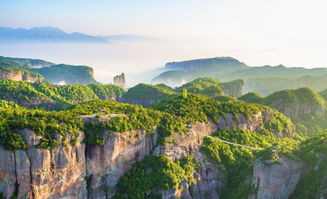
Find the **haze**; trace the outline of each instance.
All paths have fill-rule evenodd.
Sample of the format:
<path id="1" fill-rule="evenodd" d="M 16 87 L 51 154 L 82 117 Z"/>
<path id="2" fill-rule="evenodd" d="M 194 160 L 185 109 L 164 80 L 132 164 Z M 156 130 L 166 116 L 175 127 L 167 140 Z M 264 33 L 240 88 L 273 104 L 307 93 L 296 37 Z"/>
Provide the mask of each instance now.
<path id="1" fill-rule="evenodd" d="M 105 83 L 111 82 L 113 75 L 124 72 L 131 77 L 129 84 L 133 84 L 140 80 L 149 80 L 153 77 L 138 76 L 138 73 L 163 66 L 167 62 L 208 57 L 227 56 L 232 56 L 250 65 L 256 66 L 269 64 L 274 65 L 283 64 L 287 66 L 300 66 L 310 68 L 327 66 L 327 59 L 325 59 L 327 41 L 326 37 L 327 31 L 323 23 L 327 16 L 325 10 L 327 3 L 322 0 L 305 1 L 301 0 L 230 0 L 226 1 L 216 0 L 181 0 L 177 1 L 169 0 L 110 1 L 62 0 L 53 1 L 47 0 L 38 1 L 18 0 L 0 1 L 0 26 L 16 28 L 29 28 L 39 26 L 46 26 L 57 27 L 67 32 L 79 32 L 92 35 L 134 34 L 152 38 L 133 41 L 129 40 L 113 41 L 108 44 L 55 44 L 51 43 L 25 44 L 0 44 L 0 55 L 15 57 L 26 57 L 43 59 L 58 63 L 89 65 L 95 69 L 95 79 Z"/>

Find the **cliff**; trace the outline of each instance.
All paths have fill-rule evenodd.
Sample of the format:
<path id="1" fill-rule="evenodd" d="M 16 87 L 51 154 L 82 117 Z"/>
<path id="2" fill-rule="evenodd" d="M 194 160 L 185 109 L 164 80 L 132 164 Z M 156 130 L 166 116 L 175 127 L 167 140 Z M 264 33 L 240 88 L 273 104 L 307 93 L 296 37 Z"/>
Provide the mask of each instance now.
<path id="1" fill-rule="evenodd" d="M 15 113 L 20 125 L 29 127 L 22 130 L 15 129 L 15 122 L 11 120 L 10 112 L 1 113 L 2 129 L 6 129 L 1 135 L 0 162 L 0 196 L 23 198 L 85 198 L 90 199 L 115 198 L 134 198 L 135 194 L 139 194 L 143 197 L 158 196 L 165 199 L 172 198 L 202 199 L 211 198 L 251 198 L 286 199 L 296 189 L 304 174 L 303 163 L 292 160 L 283 155 L 293 151 L 298 141 L 291 139 L 296 137 L 292 123 L 281 114 L 269 108 L 233 102 L 219 102 L 190 94 L 186 99 L 182 97 L 176 97 L 168 100 L 171 104 L 161 104 L 157 107 L 168 112 L 162 112 L 151 109 L 108 101 L 92 102 L 76 105 L 70 111 L 48 112 L 21 110 Z M 264 148 L 259 151 L 232 145 L 219 141 L 219 139 L 244 145 Z M 268 148 L 273 144 L 283 149 L 281 157 L 275 157 Z M 184 114 L 183 118 L 190 118 L 188 114 L 194 113 L 201 116 L 183 120 L 178 116 L 181 110 Z M 183 104 L 190 108 L 189 103 L 194 103 L 189 113 L 184 111 Z M 29 147 L 20 146 L 19 134 Z M 175 122 L 183 122 L 183 128 L 179 128 Z M 324 187 L 323 180 L 318 185 Z M 2 139 L 6 140 L 11 143 L 3 143 Z M 7 146 L 12 143 L 16 148 Z"/>

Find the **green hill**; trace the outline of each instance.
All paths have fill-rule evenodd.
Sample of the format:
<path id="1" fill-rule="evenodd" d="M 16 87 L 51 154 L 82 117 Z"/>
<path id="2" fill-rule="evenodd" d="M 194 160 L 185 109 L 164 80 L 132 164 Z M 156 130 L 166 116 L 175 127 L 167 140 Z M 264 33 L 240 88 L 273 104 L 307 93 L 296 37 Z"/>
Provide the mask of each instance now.
<path id="1" fill-rule="evenodd" d="M 259 104 L 263 102 L 261 101 L 265 98 L 264 97 L 257 93 L 251 92 L 249 93 L 248 93 L 238 98 L 240 100 L 250 103 L 259 103 Z"/>
<path id="2" fill-rule="evenodd" d="M 241 100 L 251 103 L 258 103 L 263 104 L 276 109 L 292 119 L 297 126 L 297 130 L 302 133 L 307 135 L 319 133 L 322 130 L 327 129 L 327 103 L 325 99 L 320 95 L 312 90 L 308 88 L 301 88 L 294 90 L 284 90 L 273 93 L 265 98 L 258 95 L 254 93 L 249 93 L 239 98 Z"/>
<path id="3" fill-rule="evenodd" d="M 14 102 L 21 106 L 26 107 L 33 108 L 56 109 L 60 109 L 68 106 L 69 105 L 87 101 L 102 99 L 108 99 L 115 100 L 121 96 L 125 92 L 122 88 L 112 85 L 102 85 L 98 84 L 84 85 L 79 85 L 55 86 L 49 85 L 43 82 L 29 83 L 25 81 L 1 80 L 0 83 L 0 99 Z"/>
<path id="4" fill-rule="evenodd" d="M 128 90 L 119 100 L 121 102 L 139 105 L 145 106 L 149 106 L 156 103 L 160 100 L 168 97 L 176 93 L 169 88 L 160 86 L 155 86 L 141 83 L 129 89 Z"/>
<path id="5" fill-rule="evenodd" d="M 243 80 L 236 80 L 229 82 L 222 83 L 220 80 L 213 78 L 205 77 L 207 78 L 198 78 L 175 89 L 175 91 L 180 92 L 184 89 L 188 89 L 186 90 L 191 93 L 198 94 L 209 97 L 213 97 L 225 95 L 226 94 L 235 97 L 237 97 L 243 94 L 243 84 L 244 84 Z"/>
<path id="6" fill-rule="evenodd" d="M 243 86 L 244 82 L 241 80 L 237 80 L 229 82 L 223 83 L 219 80 L 214 78 L 198 78 L 194 80 L 181 86 L 174 89 L 164 84 L 151 85 L 145 84 L 139 84 L 129 89 L 119 100 L 121 102 L 146 106 L 146 107 L 154 104 L 161 100 L 177 94 L 178 93 L 182 93 L 184 89 L 189 93 L 198 94 L 203 96 L 212 98 L 216 98 L 220 96 L 225 96 L 226 101 L 228 97 L 226 94 L 233 96 L 239 96 L 243 91 Z M 222 98 L 219 99 L 222 100 Z"/>

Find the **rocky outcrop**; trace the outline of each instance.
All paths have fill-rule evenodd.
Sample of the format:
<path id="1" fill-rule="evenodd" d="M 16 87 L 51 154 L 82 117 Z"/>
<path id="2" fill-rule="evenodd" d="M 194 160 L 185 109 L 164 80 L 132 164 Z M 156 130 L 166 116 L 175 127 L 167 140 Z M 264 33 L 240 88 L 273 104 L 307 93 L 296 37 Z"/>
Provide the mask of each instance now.
<path id="1" fill-rule="evenodd" d="M 97 145 L 92 146 L 92 145 L 87 146 L 86 158 L 87 156 L 86 164 L 88 180 L 89 194 L 89 198 L 96 199 L 100 199 L 113 196 L 115 190 L 115 186 L 120 178 L 132 167 L 133 163 L 141 160 L 152 151 L 157 139 L 156 133 L 152 136 L 147 135 L 146 131 L 139 130 L 135 131 L 131 131 L 120 133 L 114 133 L 109 136 L 108 132 L 104 138 L 105 145 L 101 146 Z"/>
<path id="2" fill-rule="evenodd" d="M 162 199 L 178 198 L 182 197 L 186 199 L 205 199 L 209 197 L 214 198 L 219 198 L 219 190 L 221 190 L 223 186 L 223 175 L 219 170 L 217 166 L 209 162 L 205 156 L 205 155 L 200 152 L 200 148 L 202 144 L 204 137 L 213 133 L 217 130 L 217 126 L 213 123 L 199 123 L 194 125 L 193 125 L 189 132 L 176 134 L 170 138 L 171 142 L 169 140 L 166 144 L 155 149 L 154 153 L 163 154 L 174 160 L 179 160 L 184 157 L 190 155 L 194 154 L 195 161 L 199 163 L 199 167 L 194 174 L 196 180 L 196 184 L 189 185 L 186 180 L 179 186 L 184 188 L 180 189 L 175 189 L 167 191 L 161 191 Z"/>
<path id="3" fill-rule="evenodd" d="M 21 71 L 5 72 L 0 73 L 0 80 L 6 79 L 11 80 L 20 81 L 35 82 L 39 82 L 44 81 L 44 78 L 41 76 L 35 75 L 31 75 L 30 72 L 26 72 L 22 70 Z"/>
<path id="4" fill-rule="evenodd" d="M 254 165 L 253 172 L 253 180 L 252 182 L 255 188 L 258 190 L 256 194 L 251 195 L 248 199 L 287 199 L 291 195 L 300 179 L 300 176 L 303 171 L 303 163 L 295 161 L 284 158 L 280 158 L 277 163 L 270 160 L 257 160 Z"/>
<path id="5" fill-rule="evenodd" d="M 0 178 L 0 193 L 1 191 L 6 199 L 16 194 L 17 198 L 32 198 L 41 199 L 45 198 L 49 199 L 68 198 L 86 198 L 87 194 L 86 189 L 86 184 L 84 180 L 85 172 L 85 160 L 84 156 L 85 150 L 85 146 L 82 142 L 83 136 L 82 132 L 78 139 L 78 146 L 72 146 L 70 145 L 57 147 L 50 150 L 34 148 L 39 143 L 40 137 L 35 135 L 34 131 L 25 130 L 20 132 L 24 137 L 26 141 L 31 147 L 27 151 L 17 150 L 15 152 L 7 151 L 1 148 L 0 150 L 1 158 L 0 172 L 4 174 Z"/>
<path id="6" fill-rule="evenodd" d="M 262 113 L 263 112 L 258 112 L 253 118 L 247 118 L 243 115 L 242 114 L 238 114 L 238 120 L 234 119 L 235 118 L 232 114 L 228 113 L 226 113 L 225 117 L 220 116 L 219 119 L 219 123 L 218 125 L 219 129 L 236 129 L 255 130 L 261 130 L 263 127 L 264 117 L 267 116 Z"/>
<path id="7" fill-rule="evenodd" d="M 126 82 L 124 73 L 123 73 L 120 75 L 114 76 L 113 81 L 114 79 L 114 85 L 116 85 L 120 87 L 125 88 L 125 84 Z"/>

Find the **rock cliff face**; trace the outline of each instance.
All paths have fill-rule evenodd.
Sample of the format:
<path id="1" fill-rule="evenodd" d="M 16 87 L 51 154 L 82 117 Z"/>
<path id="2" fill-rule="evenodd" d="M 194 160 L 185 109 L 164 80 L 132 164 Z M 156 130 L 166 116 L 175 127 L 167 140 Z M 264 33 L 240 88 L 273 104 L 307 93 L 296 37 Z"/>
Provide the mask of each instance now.
<path id="1" fill-rule="evenodd" d="M 279 158 L 279 163 L 275 163 L 271 161 L 267 161 L 257 160 L 254 165 L 253 172 L 252 182 L 254 186 L 258 191 L 256 195 L 252 195 L 247 199 L 287 199 L 291 195 L 300 179 L 300 176 L 303 171 L 303 164 L 299 162 L 294 161 L 283 158 Z"/>
<path id="2" fill-rule="evenodd" d="M 209 162 L 204 155 L 200 152 L 200 148 L 202 144 L 204 137 L 213 133 L 217 130 L 217 126 L 212 123 L 200 123 L 193 125 L 190 131 L 184 134 L 176 134 L 170 138 L 173 142 L 169 142 L 166 144 L 155 149 L 154 153 L 159 154 L 163 154 L 174 160 L 179 160 L 184 157 L 189 155 L 194 154 L 195 159 L 200 165 L 198 170 L 194 174 L 197 181 L 196 185 L 189 186 L 186 180 L 179 186 L 184 187 L 181 189 L 174 189 L 167 191 L 161 191 L 162 199 L 178 198 L 182 197 L 186 199 L 196 199 L 194 198 L 204 199 L 210 196 L 212 198 L 219 198 L 219 190 L 221 190 L 223 186 L 223 176 L 219 170 L 217 166 Z"/>
<path id="3" fill-rule="evenodd" d="M 25 130 L 20 132 L 31 147 L 26 151 L 18 150 L 14 152 L 4 150 L 0 147 L 0 191 L 6 199 L 14 195 L 22 199 L 28 198 L 43 199 L 55 199 L 64 198 L 81 199 L 85 198 L 96 199 L 110 198 L 114 193 L 116 183 L 125 172 L 130 169 L 133 163 L 142 160 L 153 148 L 156 141 L 156 135 L 151 137 L 147 135 L 145 131 L 133 131 L 121 133 L 115 133 L 105 136 L 106 145 L 102 146 L 83 145 L 83 133 L 80 134 L 77 146 L 64 146 L 56 147 L 50 150 L 35 148 L 41 138 L 32 131 Z"/>
<path id="4" fill-rule="evenodd" d="M 0 148 L 1 169 L 0 184 L 4 197 L 9 198 L 12 196 L 17 196 L 17 198 L 47 198 L 51 199 L 62 198 L 86 198 L 86 184 L 84 180 L 85 172 L 85 159 L 84 157 L 85 145 L 81 142 L 83 138 L 81 133 L 78 146 L 63 146 L 57 147 L 51 150 L 41 149 L 34 148 L 41 139 L 28 129 L 20 132 L 31 147 L 26 151 L 18 150 L 14 152 L 3 150 L 5 149 Z"/>
<path id="5" fill-rule="evenodd" d="M 101 146 L 87 146 L 86 155 L 86 165 L 89 191 L 89 198 L 96 199 L 100 199 L 110 197 L 114 194 L 115 186 L 120 178 L 131 168 L 132 164 L 143 159 L 147 155 L 150 153 L 154 146 L 157 138 L 156 133 L 153 137 L 146 135 L 146 131 L 128 131 L 130 132 L 118 133 L 113 133 L 115 134 L 105 136 L 105 145 Z"/>
<path id="6" fill-rule="evenodd" d="M 19 81 L 36 82 L 44 81 L 44 78 L 40 76 L 35 76 L 31 75 L 24 71 L 19 71 L 15 72 L 6 72 L 0 73 L 0 80 L 6 79 L 11 80 Z"/>
<path id="7" fill-rule="evenodd" d="M 189 132 L 183 133 L 175 133 L 171 138 L 175 142 L 169 142 L 162 146 L 155 147 L 157 139 L 157 133 L 151 136 L 143 130 L 138 130 L 119 133 L 104 133 L 104 146 L 83 144 L 83 132 L 81 132 L 76 146 L 69 145 L 56 147 L 50 150 L 35 148 L 41 139 L 33 131 L 25 130 L 19 132 L 31 147 L 26 151 L 7 151 L 0 147 L 0 190 L 6 199 L 14 195 L 18 198 L 52 199 L 67 198 L 97 199 L 110 198 L 114 195 L 117 182 L 135 162 L 140 161 L 150 153 L 166 155 L 174 160 L 179 160 L 187 155 L 194 154 L 195 160 L 199 163 L 199 167 L 194 174 L 197 183 L 189 186 L 186 180 L 179 186 L 184 188 L 165 191 L 160 191 L 164 199 L 173 198 L 197 199 L 218 198 L 226 183 L 223 175 L 218 166 L 210 162 L 200 150 L 204 137 L 215 132 L 217 128 L 228 129 L 234 128 L 251 129 L 260 129 L 265 118 L 261 112 L 253 118 L 248 119 L 244 118 L 237 123 L 231 121 L 230 117 L 223 118 L 218 126 L 213 123 L 198 123 L 193 125 Z M 299 178 L 302 169 L 301 164 L 282 158 L 281 165 L 274 164 L 266 168 L 263 162 L 257 161 L 254 167 L 253 178 L 253 184 L 258 187 L 258 194 L 248 199 L 263 198 L 287 198 L 294 188 Z"/>
<path id="8" fill-rule="evenodd" d="M 114 81 L 114 85 L 121 86 L 119 87 L 125 88 L 125 84 L 126 82 L 124 73 L 123 73 L 120 75 L 114 76 L 113 81 Z"/>

